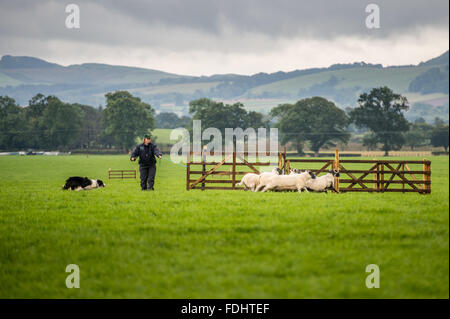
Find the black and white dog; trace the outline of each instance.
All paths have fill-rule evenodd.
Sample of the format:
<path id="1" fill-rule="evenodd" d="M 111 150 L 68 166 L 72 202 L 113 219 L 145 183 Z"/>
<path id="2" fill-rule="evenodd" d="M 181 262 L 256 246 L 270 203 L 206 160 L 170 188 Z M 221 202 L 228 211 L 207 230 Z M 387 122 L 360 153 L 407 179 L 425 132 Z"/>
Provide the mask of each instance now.
<path id="1" fill-rule="evenodd" d="M 77 176 L 73 177 L 69 177 L 66 181 L 62 188 L 64 190 L 68 190 L 68 189 L 77 191 L 82 190 L 88 190 L 101 187 L 105 187 L 106 186 L 103 182 L 102 180 L 90 179 L 86 177 L 80 177 Z"/>

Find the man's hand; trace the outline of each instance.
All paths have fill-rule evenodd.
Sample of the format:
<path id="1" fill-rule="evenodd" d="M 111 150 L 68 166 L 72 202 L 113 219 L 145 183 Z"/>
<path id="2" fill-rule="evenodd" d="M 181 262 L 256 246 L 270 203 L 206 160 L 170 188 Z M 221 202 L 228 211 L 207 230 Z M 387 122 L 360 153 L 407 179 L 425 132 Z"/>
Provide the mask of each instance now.
<path id="1" fill-rule="evenodd" d="M 163 155 L 158 155 L 158 159 L 159 157 L 161 160 L 162 156 Z"/>
<path id="2" fill-rule="evenodd" d="M 130 160 L 134 162 L 136 159 L 137 158 L 131 157 Z"/>

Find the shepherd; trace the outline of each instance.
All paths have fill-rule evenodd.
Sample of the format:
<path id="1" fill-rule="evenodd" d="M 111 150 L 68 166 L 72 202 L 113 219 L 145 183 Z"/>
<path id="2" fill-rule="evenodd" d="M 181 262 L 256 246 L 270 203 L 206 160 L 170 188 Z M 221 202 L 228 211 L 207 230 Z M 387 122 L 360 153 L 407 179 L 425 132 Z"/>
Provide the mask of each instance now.
<path id="1" fill-rule="evenodd" d="M 132 153 L 130 159 L 130 160 L 134 162 L 138 156 L 139 157 L 140 175 L 140 180 L 141 190 L 154 190 L 154 182 L 156 171 L 156 161 L 155 156 L 161 159 L 162 154 L 159 150 L 155 144 L 151 143 L 151 136 L 147 134 L 143 139 L 143 143 L 138 145 Z"/>

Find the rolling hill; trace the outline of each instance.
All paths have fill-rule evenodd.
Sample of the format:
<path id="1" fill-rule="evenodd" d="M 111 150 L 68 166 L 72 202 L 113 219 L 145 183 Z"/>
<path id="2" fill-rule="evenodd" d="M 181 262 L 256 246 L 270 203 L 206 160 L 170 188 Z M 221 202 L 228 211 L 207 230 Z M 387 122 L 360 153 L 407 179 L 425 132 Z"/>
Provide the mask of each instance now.
<path id="1" fill-rule="evenodd" d="M 258 73 L 253 75 L 221 74 L 209 76 L 187 76 L 149 69 L 93 63 L 64 66 L 33 57 L 18 57 L 6 55 L 0 59 L 0 95 L 7 95 L 14 98 L 22 105 L 26 105 L 31 97 L 38 93 L 53 94 L 68 102 L 76 102 L 96 106 L 104 104 L 104 93 L 122 89 L 128 90 L 154 106 L 157 111 L 171 111 L 181 114 L 187 114 L 189 100 L 206 97 L 229 102 L 240 101 L 250 109 L 266 112 L 279 103 L 293 102 L 301 98 L 317 95 L 323 96 L 333 101 L 341 107 L 354 106 L 360 93 L 374 87 L 386 85 L 398 93 L 406 95 L 412 104 L 419 102 L 436 106 L 448 105 L 448 77 L 449 51 L 437 57 L 414 65 L 384 67 L 379 64 L 369 64 L 362 62 L 347 64 L 336 64 L 326 68 L 315 68 L 288 72 Z M 423 84 L 429 77 L 431 82 Z"/>

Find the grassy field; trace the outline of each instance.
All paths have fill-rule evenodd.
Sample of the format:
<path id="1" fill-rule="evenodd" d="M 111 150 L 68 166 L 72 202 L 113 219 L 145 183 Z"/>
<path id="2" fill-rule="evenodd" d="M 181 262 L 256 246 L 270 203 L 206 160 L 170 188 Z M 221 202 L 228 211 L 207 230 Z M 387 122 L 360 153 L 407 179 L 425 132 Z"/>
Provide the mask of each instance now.
<path id="1" fill-rule="evenodd" d="M 174 129 L 169 129 L 157 128 L 159 129 L 154 129 L 151 133 L 154 138 L 152 139 L 155 140 L 156 138 L 156 144 L 174 144 L 178 141 L 176 140 L 171 140 L 170 137 L 171 133 L 173 130 Z M 179 140 L 182 138 L 180 137 L 178 140 Z"/>
<path id="2" fill-rule="evenodd" d="M 425 65 L 418 67 L 386 68 L 382 69 L 371 67 L 362 67 L 358 69 L 349 69 L 333 70 L 306 75 L 280 81 L 256 87 L 250 90 L 251 93 L 258 94 L 265 92 L 285 92 L 295 94 L 302 88 L 309 88 L 312 84 L 322 83 L 328 80 L 333 75 L 340 80 L 346 80 L 336 86 L 339 88 L 349 88 L 359 86 L 364 88 L 369 87 L 375 87 L 385 85 L 399 93 L 403 93 L 408 91 L 408 85 L 410 81 L 420 74 L 435 66 Z"/>
<path id="3" fill-rule="evenodd" d="M 124 156 L 10 157 L 0 157 L 0 298 L 314 298 L 449 298 L 449 157 L 432 157 L 432 194 L 332 194 L 264 193 L 213 191 L 185 191 L 185 166 L 173 163 L 166 157 L 158 166 L 155 192 L 140 192 L 137 180 L 107 181 L 107 168 L 126 169 L 137 167 Z M 107 185 L 105 189 L 81 192 L 61 191 L 66 176 L 79 175 L 103 179 Z M 81 275 L 81 289 L 68 289 L 65 285 L 67 264 L 79 264 Z M 379 264 L 381 277 L 380 289 L 366 289 L 367 264 Z"/>

